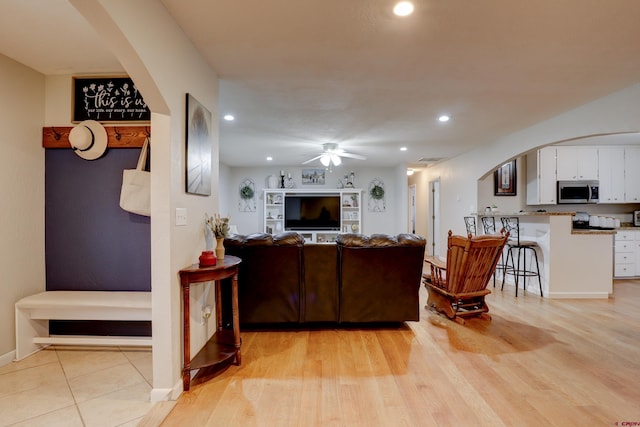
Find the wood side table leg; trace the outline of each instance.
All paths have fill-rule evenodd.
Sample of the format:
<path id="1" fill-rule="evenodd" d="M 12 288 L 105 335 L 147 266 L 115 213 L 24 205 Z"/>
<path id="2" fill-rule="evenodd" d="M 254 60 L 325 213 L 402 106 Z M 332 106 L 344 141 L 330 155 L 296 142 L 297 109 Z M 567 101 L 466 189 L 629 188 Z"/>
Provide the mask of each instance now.
<path id="1" fill-rule="evenodd" d="M 241 365 L 241 339 L 240 335 L 239 314 L 238 291 L 238 275 L 237 270 L 233 277 L 232 282 L 232 319 L 233 323 L 234 343 L 236 350 L 236 359 L 237 365 Z"/>
<path id="2" fill-rule="evenodd" d="M 222 307 L 222 300 L 221 281 L 217 280 L 215 283 L 215 292 L 216 314 L 216 324 L 217 332 L 221 332 L 223 330 Z"/>
<path id="3" fill-rule="evenodd" d="M 184 360 L 183 377 L 183 390 L 187 392 L 190 388 L 190 313 L 190 306 L 189 301 L 190 295 L 190 288 L 189 283 L 183 283 L 183 356 Z"/>

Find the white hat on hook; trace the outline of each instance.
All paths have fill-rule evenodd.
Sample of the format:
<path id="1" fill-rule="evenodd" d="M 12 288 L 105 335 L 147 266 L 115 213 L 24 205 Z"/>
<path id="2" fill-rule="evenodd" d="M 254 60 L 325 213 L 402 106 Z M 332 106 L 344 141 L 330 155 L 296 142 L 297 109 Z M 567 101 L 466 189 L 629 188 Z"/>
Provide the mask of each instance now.
<path id="1" fill-rule="evenodd" d="M 69 134 L 69 141 L 73 150 L 77 155 L 86 160 L 94 160 L 100 158 L 106 150 L 107 146 L 107 133 L 105 129 L 99 122 L 92 120 L 85 120 L 73 128 Z"/>

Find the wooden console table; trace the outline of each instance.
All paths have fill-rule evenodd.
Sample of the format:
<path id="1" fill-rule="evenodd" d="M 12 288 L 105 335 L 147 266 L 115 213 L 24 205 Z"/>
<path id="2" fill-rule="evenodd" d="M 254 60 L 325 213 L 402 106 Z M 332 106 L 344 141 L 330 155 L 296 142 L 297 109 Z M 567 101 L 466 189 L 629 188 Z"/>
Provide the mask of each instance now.
<path id="1" fill-rule="evenodd" d="M 183 374 L 183 389 L 187 392 L 190 388 L 190 375 L 192 370 L 208 367 L 226 361 L 235 357 L 236 364 L 241 365 L 241 345 L 238 306 L 238 269 L 241 259 L 235 256 L 225 255 L 224 259 L 218 260 L 215 266 L 199 268 L 198 263 L 179 271 L 183 297 L 183 333 L 184 337 L 183 348 L 184 363 Z M 217 329 L 215 333 L 192 360 L 190 354 L 190 309 L 189 305 L 190 287 L 191 283 L 201 283 L 215 280 L 216 317 Z M 223 300 L 221 286 L 221 280 L 231 278 L 231 307 L 224 307 L 231 310 L 231 325 L 223 325 Z"/>

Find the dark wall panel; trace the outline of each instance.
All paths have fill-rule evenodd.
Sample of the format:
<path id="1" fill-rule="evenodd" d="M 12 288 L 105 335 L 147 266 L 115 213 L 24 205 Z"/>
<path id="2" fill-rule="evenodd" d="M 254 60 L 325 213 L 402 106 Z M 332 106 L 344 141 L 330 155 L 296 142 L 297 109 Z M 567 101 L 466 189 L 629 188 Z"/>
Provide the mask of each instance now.
<path id="1" fill-rule="evenodd" d="M 123 170 L 135 168 L 140 149 L 110 149 L 102 158 L 92 161 L 83 160 L 71 150 L 61 149 L 47 149 L 45 159 L 46 175 L 45 190 L 46 251 L 46 290 L 151 291 L 150 266 L 150 218 L 125 212 L 118 206 Z"/>

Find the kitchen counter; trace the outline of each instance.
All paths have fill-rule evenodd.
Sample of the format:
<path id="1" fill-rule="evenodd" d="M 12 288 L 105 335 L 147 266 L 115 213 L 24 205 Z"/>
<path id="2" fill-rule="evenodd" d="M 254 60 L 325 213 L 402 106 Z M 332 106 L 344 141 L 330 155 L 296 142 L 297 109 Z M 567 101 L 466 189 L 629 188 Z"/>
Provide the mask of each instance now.
<path id="1" fill-rule="evenodd" d="M 512 213 L 494 212 L 490 213 L 480 212 L 477 216 L 493 216 L 497 217 L 512 216 L 520 216 L 520 240 L 535 240 L 539 247 L 538 251 L 544 297 L 553 298 L 608 298 L 613 291 L 613 251 L 615 230 L 573 229 L 572 220 L 573 212 L 522 212 Z M 527 278 L 526 283 L 527 294 L 539 294 L 537 278 Z M 507 276 L 507 283 L 513 284 L 512 276 Z M 527 265 L 531 261 L 527 259 Z"/>
<path id="2" fill-rule="evenodd" d="M 611 235 L 615 235 L 617 232 L 617 230 L 623 229 L 621 228 L 609 230 L 589 229 L 577 229 L 573 228 L 571 232 L 573 234 L 598 234 Z"/>
<path id="3" fill-rule="evenodd" d="M 472 213 L 471 215 L 482 216 L 496 216 L 500 217 L 513 216 L 573 216 L 577 212 L 547 212 L 531 211 L 509 212 L 503 212 L 499 211 L 493 212 L 487 212 L 483 211 L 483 212 Z"/>
<path id="4" fill-rule="evenodd" d="M 618 230 L 625 230 L 640 231 L 640 227 L 633 226 L 631 223 L 625 224 L 627 223 L 623 223 L 620 228 L 619 226 L 617 229 Z"/>

